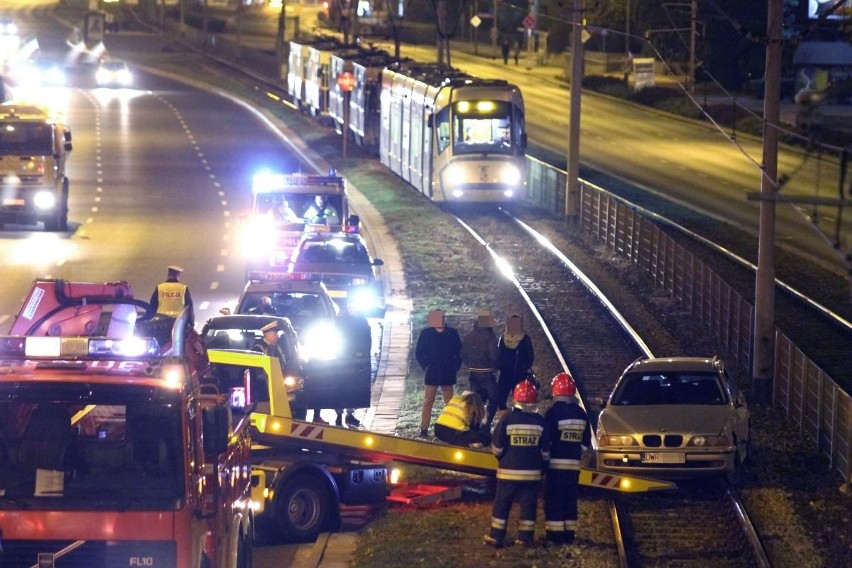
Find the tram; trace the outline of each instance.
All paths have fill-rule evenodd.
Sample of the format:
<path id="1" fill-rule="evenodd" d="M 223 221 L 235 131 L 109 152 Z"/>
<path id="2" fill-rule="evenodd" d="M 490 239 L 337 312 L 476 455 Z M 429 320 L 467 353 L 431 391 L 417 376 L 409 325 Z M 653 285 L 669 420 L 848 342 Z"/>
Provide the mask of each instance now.
<path id="1" fill-rule="evenodd" d="M 386 68 L 382 74 L 379 149 L 381 162 L 431 200 L 441 202 L 508 202 L 526 199 L 526 170 L 525 149 L 527 144 L 523 97 L 518 87 L 503 80 L 477 78 L 444 66 L 434 65 L 403 64 Z"/>
<path id="2" fill-rule="evenodd" d="M 428 199 L 439 202 L 479 202 L 505 203 L 526 200 L 526 149 L 527 141 L 523 95 L 518 87 L 504 80 L 478 78 L 448 66 L 397 59 L 383 51 L 339 43 L 325 38 L 306 43 L 291 41 L 288 90 L 295 104 L 307 113 L 343 132 L 355 142 L 377 153 L 382 163 Z M 344 124 L 345 97 L 335 79 L 342 72 L 354 73 L 356 87 L 349 95 L 349 125 Z"/>

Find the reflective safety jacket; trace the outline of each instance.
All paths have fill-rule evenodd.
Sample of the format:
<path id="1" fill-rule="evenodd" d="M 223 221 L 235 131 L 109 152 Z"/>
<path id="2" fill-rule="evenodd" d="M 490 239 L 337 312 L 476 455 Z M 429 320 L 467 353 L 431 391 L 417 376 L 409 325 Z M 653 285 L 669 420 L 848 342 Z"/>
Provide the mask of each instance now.
<path id="1" fill-rule="evenodd" d="M 179 282 L 167 282 L 160 283 L 157 287 L 157 294 L 158 300 L 157 309 L 157 313 L 175 317 L 179 316 L 186 304 L 187 286 Z"/>
<path id="2" fill-rule="evenodd" d="M 550 452 L 549 469 L 570 470 L 579 470 L 583 450 L 591 447 L 591 431 L 586 411 L 577 402 L 576 397 L 556 397 L 555 401 L 545 413 L 545 420 L 550 442 Z"/>
<path id="3" fill-rule="evenodd" d="M 497 423 L 492 440 L 492 452 L 498 458 L 497 479 L 513 481 L 538 481 L 542 479 L 542 472 L 549 459 L 549 437 L 545 427 L 545 419 L 539 414 L 514 408 Z"/>
<path id="4" fill-rule="evenodd" d="M 466 402 L 461 394 L 455 394 L 437 419 L 436 424 L 441 424 L 457 431 L 464 432 L 470 430 L 470 419 Z"/>

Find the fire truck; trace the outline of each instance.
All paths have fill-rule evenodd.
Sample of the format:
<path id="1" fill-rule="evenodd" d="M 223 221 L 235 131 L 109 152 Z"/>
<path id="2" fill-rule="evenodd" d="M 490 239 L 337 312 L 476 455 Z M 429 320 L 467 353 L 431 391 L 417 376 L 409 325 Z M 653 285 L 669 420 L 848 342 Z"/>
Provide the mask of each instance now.
<path id="1" fill-rule="evenodd" d="M 338 231 L 351 232 L 357 231 L 360 221 L 358 216 L 351 213 L 345 179 L 332 170 L 329 175 L 287 174 L 263 172 L 254 177 L 252 185 L 252 209 L 249 215 L 241 219 L 241 240 L 243 252 L 247 259 L 246 275 L 255 270 L 279 270 L 285 273 L 292 254 L 300 239 L 307 232 Z"/>
<path id="2" fill-rule="evenodd" d="M 47 108 L 37 105 L 10 101 L 0 104 L 0 189 L 2 196 L 0 203 L 0 223 L 32 224 L 42 222 L 46 231 L 67 231 L 69 182 L 65 174 L 66 160 L 72 149 L 71 132 L 68 126 L 56 120 Z"/>
<path id="3" fill-rule="evenodd" d="M 0 567 L 112 568 L 116 566 L 150 566 L 180 568 L 251 568 L 254 528 L 250 497 L 251 444 L 249 416 L 233 410 L 230 398 L 218 388 L 200 338 L 187 323 L 188 312 L 164 322 L 152 318 L 147 303 L 133 298 L 131 286 L 125 282 L 88 283 L 42 280 L 34 283 L 8 334 L 0 337 Z"/>

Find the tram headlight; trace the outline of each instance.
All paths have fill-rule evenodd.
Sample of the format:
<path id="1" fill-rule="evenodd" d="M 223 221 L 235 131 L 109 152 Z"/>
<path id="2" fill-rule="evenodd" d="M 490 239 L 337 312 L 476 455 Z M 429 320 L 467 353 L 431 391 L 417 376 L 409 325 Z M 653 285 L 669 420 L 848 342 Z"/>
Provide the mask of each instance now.
<path id="1" fill-rule="evenodd" d="M 501 173 L 501 181 L 505 184 L 516 186 L 520 185 L 521 179 L 521 170 L 516 166 L 511 164 L 504 167 Z"/>

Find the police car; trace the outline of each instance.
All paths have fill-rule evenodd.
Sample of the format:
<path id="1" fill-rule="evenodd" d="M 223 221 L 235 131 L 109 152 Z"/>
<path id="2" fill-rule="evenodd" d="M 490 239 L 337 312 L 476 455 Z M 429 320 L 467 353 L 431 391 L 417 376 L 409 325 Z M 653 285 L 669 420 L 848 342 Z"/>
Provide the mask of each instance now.
<path id="1" fill-rule="evenodd" d="M 334 300 L 350 313 L 371 316 L 382 316 L 385 308 L 382 290 L 376 268 L 383 265 L 383 259 L 373 259 L 363 238 L 358 233 L 333 232 L 335 233 L 308 233 L 302 237 L 292 257 L 289 267 L 289 273 L 319 275 Z"/>

